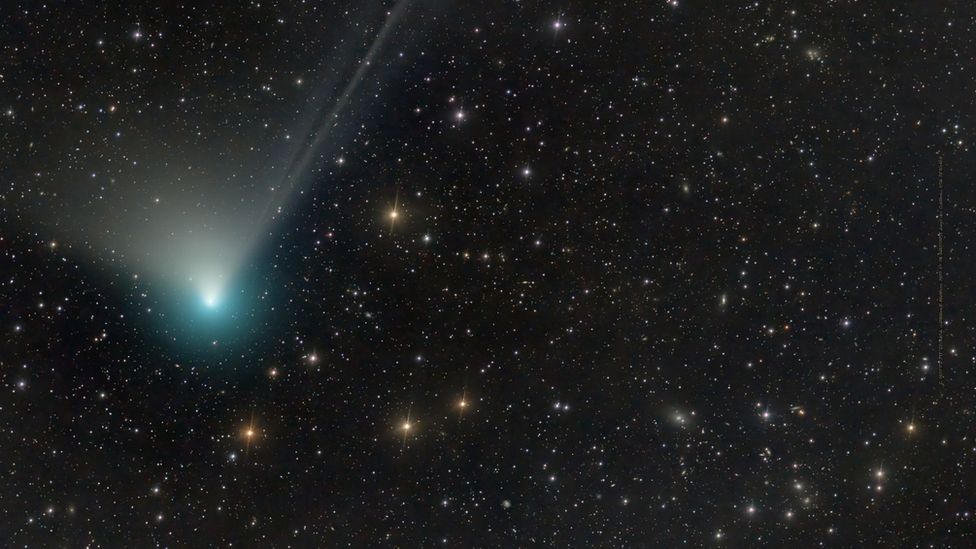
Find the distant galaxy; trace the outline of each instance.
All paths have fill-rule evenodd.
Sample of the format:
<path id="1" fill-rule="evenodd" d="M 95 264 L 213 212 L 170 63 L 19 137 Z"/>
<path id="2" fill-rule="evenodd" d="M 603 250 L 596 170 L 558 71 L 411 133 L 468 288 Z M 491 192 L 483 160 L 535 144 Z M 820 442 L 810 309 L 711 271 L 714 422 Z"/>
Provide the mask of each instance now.
<path id="1" fill-rule="evenodd" d="M 11 2 L 0 13 L 0 450 L 0 537 L 8 547 L 965 547 L 976 546 L 976 324 L 972 325 L 976 193 L 971 188 L 976 4 L 927 2 L 812 2 L 340 0 L 216 2 Z"/>

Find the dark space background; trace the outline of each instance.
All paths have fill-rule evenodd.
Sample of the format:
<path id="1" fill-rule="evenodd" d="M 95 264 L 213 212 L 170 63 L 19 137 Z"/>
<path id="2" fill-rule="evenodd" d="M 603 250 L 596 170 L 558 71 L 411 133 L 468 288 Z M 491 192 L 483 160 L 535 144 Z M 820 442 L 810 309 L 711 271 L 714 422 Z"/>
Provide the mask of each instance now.
<path id="1" fill-rule="evenodd" d="M 234 306 L 208 319 L 142 269 L 136 257 L 154 193 L 181 198 L 217 223 L 248 225 L 267 200 L 262 169 L 288 162 L 281 134 L 308 135 L 349 80 L 382 27 L 391 2 L 6 3 L 0 44 L 0 536 L 9 547 L 363 547 L 973 546 L 974 523 L 973 279 L 976 197 L 966 177 L 972 170 L 974 7 L 962 2 L 562 2 L 413 0 L 399 18 L 298 190 L 248 253 L 235 282 Z M 939 158 L 943 163 L 943 349 L 939 349 Z"/>

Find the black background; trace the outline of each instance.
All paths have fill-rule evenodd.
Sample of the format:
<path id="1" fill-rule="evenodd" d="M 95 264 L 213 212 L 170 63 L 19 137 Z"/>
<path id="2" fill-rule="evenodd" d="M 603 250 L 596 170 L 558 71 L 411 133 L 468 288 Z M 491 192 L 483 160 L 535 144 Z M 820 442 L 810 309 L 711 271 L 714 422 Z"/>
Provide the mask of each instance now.
<path id="1" fill-rule="evenodd" d="M 163 3 L 14 3 L 4 7 L 0 78 L 2 188 L 0 195 L 0 532 L 10 546 L 650 546 L 969 546 L 973 525 L 972 252 L 976 195 L 970 191 L 974 13 L 962 3 L 680 2 L 414 2 L 397 24 L 302 187 L 241 269 L 239 304 L 223 326 L 204 325 L 152 280 L 134 280 L 125 257 L 113 262 L 97 234 L 116 212 L 132 212 L 170 166 L 157 158 L 191 157 L 212 144 L 240 166 L 284 162 L 276 148 L 248 149 L 259 124 L 299 129 L 317 81 L 331 80 L 316 97 L 336 97 L 379 31 L 387 5 L 230 2 L 208 7 Z M 944 360 L 938 373 L 938 156 L 944 158 Z M 191 197 L 260 204 L 258 190 L 173 185 Z M 114 176 L 95 185 L 78 176 L 90 170 Z M 258 88 L 269 80 L 281 91 L 270 97 Z M 215 217 L 234 210 L 207 202 Z"/>

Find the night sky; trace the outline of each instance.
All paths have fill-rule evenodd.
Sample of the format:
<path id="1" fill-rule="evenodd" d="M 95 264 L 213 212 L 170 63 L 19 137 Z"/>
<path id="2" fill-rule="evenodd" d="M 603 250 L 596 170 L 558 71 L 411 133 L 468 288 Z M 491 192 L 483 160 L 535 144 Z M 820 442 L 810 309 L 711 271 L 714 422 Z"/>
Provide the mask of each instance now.
<path id="1" fill-rule="evenodd" d="M 976 318 L 972 317 L 976 192 L 972 192 L 976 8 L 965 2 L 471 1 L 42 2 L 9 0 L 0 13 L 0 539 L 8 547 L 810 547 L 972 547 L 976 542 Z"/>

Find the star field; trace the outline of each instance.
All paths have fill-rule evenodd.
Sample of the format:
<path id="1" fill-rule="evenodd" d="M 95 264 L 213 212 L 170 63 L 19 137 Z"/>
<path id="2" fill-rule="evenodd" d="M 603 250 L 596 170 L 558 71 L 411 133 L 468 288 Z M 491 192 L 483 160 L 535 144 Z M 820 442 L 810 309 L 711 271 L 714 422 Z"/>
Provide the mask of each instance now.
<path id="1" fill-rule="evenodd" d="M 189 4 L 136 2 L 12 3 L 0 16 L 0 327 L 0 536 L 10 547 L 784 547 L 967 547 L 973 545 L 976 469 L 972 255 L 976 196 L 970 189 L 975 9 L 962 3 L 623 1 L 336 1 Z"/>

